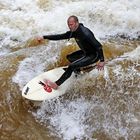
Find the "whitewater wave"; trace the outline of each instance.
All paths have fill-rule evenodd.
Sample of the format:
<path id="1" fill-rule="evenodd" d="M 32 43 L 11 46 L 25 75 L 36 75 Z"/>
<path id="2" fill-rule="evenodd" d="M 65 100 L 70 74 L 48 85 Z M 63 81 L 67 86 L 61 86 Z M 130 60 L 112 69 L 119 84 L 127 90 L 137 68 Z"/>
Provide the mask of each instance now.
<path id="1" fill-rule="evenodd" d="M 140 8 L 138 0 L 134 0 L 133 3 L 128 0 L 123 1 L 112 1 L 108 0 L 98 1 L 94 0 L 90 1 L 81 0 L 83 1 L 69 1 L 64 0 L 60 2 L 54 0 L 50 2 L 44 1 L 35 1 L 31 0 L 22 2 L 19 0 L 13 0 L 11 1 L 7 0 L 2 2 L 1 0 L 0 5 L 5 5 L 5 10 L 4 8 L 0 10 L 0 37 L 2 42 L 1 46 L 3 47 L 7 46 L 4 44 L 11 44 L 13 41 L 16 42 L 15 47 L 19 42 L 28 40 L 29 38 L 34 36 L 39 35 L 54 33 L 60 33 L 64 32 L 69 29 L 67 27 L 66 21 L 69 16 L 73 14 L 78 16 L 81 22 L 82 22 L 88 27 L 92 30 L 99 39 L 104 38 L 108 36 L 114 36 L 119 34 L 121 35 L 128 36 L 131 38 L 135 38 L 139 37 L 140 31 L 140 25 L 139 27 L 140 19 Z M 42 4 L 47 7 L 41 7 Z M 43 3 L 47 3 L 46 5 Z M 49 10 L 46 9 L 49 8 Z"/>

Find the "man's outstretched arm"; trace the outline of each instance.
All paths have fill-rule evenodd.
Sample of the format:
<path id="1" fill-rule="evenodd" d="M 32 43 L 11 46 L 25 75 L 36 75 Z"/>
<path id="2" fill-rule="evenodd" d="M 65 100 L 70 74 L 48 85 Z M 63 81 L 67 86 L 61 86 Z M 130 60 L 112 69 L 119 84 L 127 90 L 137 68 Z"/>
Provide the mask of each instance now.
<path id="1" fill-rule="evenodd" d="M 72 32 L 69 31 L 63 34 L 51 35 L 45 35 L 44 34 L 43 39 L 55 40 L 59 40 L 68 39 L 70 37 L 70 33 Z"/>
<path id="2" fill-rule="evenodd" d="M 70 31 L 67 32 L 63 34 L 51 35 L 46 35 L 39 37 L 37 37 L 37 41 L 40 42 L 41 42 L 45 39 L 52 40 L 58 40 L 69 39 L 71 36 L 70 37 L 71 33 Z"/>

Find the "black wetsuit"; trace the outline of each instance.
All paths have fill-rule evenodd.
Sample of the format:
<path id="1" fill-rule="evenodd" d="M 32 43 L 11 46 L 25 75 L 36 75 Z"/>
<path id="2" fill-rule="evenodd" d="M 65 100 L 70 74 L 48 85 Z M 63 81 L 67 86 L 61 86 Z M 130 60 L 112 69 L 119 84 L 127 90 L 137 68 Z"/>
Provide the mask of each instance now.
<path id="1" fill-rule="evenodd" d="M 87 66 L 96 62 L 99 60 L 102 62 L 104 61 L 104 57 L 102 49 L 102 45 L 98 42 L 94 36 L 94 34 L 87 28 L 83 26 L 84 25 L 80 23 L 79 26 L 76 31 L 72 32 L 71 31 L 67 31 L 67 32 L 63 34 L 53 35 L 47 35 L 43 36 L 44 39 L 55 40 L 59 40 L 66 39 L 75 38 L 76 41 L 81 50 L 75 52 L 67 56 L 67 58 L 71 63 L 68 67 L 66 71 L 64 73 L 56 82 L 56 83 L 58 86 L 60 85 L 71 76 L 72 72 L 80 68 L 81 67 Z"/>

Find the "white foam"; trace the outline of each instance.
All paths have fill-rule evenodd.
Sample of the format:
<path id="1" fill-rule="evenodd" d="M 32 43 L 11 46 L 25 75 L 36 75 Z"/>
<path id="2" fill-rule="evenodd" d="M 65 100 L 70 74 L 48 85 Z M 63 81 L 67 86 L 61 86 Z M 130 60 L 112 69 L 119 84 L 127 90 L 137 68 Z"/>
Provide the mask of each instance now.
<path id="1" fill-rule="evenodd" d="M 33 58 L 26 58 L 25 60 L 20 63 L 18 71 L 17 71 L 15 76 L 13 78 L 13 82 L 18 83 L 21 89 L 22 89 L 25 84 L 34 77 L 40 74 L 43 70 L 44 69 L 43 64 L 42 64 L 37 60 L 39 59 Z"/>
<path id="2" fill-rule="evenodd" d="M 106 99 L 102 99 L 98 96 L 91 96 L 90 100 L 85 99 L 82 95 L 81 97 L 75 99 L 72 97 L 73 100 L 54 99 L 54 100 L 47 101 L 43 103 L 40 109 L 38 109 L 37 113 L 33 113 L 33 114 L 36 118 L 50 129 L 51 129 L 51 134 L 56 136 L 64 140 L 78 139 L 79 140 L 88 139 L 92 139 L 94 133 L 98 133 L 99 131 L 103 132 L 111 138 L 113 139 L 117 139 L 121 137 L 125 138 L 126 140 L 131 137 L 132 133 L 130 134 L 132 128 L 136 127 L 134 131 L 135 131 L 140 127 L 135 125 L 128 128 L 127 125 L 128 125 L 132 122 L 134 122 L 134 118 L 136 118 L 130 110 L 129 105 L 124 100 L 124 98 L 120 100 L 125 103 L 125 107 L 129 110 L 128 113 L 124 113 L 117 108 L 121 105 L 113 103 L 113 96 L 115 96 L 115 94 L 113 94 L 105 100 Z M 68 94 L 72 94 L 68 96 L 75 96 L 76 93 L 70 93 Z M 119 99 L 119 103 L 121 103 Z"/>
<path id="3" fill-rule="evenodd" d="M 81 97 L 82 98 L 72 101 L 65 101 L 65 103 L 61 103 L 60 100 L 55 101 L 55 103 L 52 101 L 48 102 L 50 101 L 45 102 L 42 106 L 41 109 L 38 110 L 37 114 L 34 114 L 36 117 L 40 119 L 43 123 L 48 120 L 49 120 L 50 124 L 54 127 L 54 131 L 53 135 L 55 134 L 64 140 L 70 140 L 75 138 L 80 140 L 83 138 L 90 138 L 94 129 L 94 127 L 92 127 L 88 124 L 85 122 L 87 121 L 89 116 L 86 114 L 88 110 L 90 110 L 92 104 Z M 50 113 L 51 111 L 52 115 L 50 116 L 46 113 Z"/>
<path id="4" fill-rule="evenodd" d="M 124 34 L 134 37 L 140 30 L 140 25 L 139 27 L 140 19 L 140 8 L 138 0 L 134 0 L 133 3 L 130 3 L 129 0 L 125 0 L 122 2 L 121 0 L 115 1 L 106 0 L 98 1 L 97 0 L 91 1 L 84 0 L 80 1 L 57 1 L 53 0 L 49 6 L 49 10 L 45 10 L 40 8 L 37 1 L 29 0 L 22 1 L 18 0 L 5 0 L 0 2 L 6 6 L 7 6 L 7 9 L 1 9 L 0 22 L 1 26 L 0 28 L 0 32 L 4 32 L 7 36 L 16 38 L 17 40 L 24 41 L 30 37 L 36 35 L 40 35 L 54 33 L 60 33 L 64 32 L 68 30 L 66 21 L 68 17 L 73 14 L 77 15 L 81 21 L 94 32 L 97 38 L 103 38 L 109 35 Z"/>
<path id="5" fill-rule="evenodd" d="M 38 75 L 44 72 L 44 69 L 48 70 L 47 69 L 48 67 L 51 63 L 51 65 L 57 61 L 57 58 L 60 51 L 58 47 L 60 45 L 59 43 L 57 44 L 54 42 L 47 44 L 47 48 L 46 46 L 39 47 L 41 48 L 36 48 L 32 50 L 27 50 L 29 53 L 26 54 L 27 58 L 26 58 L 22 61 L 21 62 L 16 73 L 13 77 L 13 82 L 18 83 L 22 91 L 23 86 L 33 78 Z"/>
<path id="6" fill-rule="evenodd" d="M 137 47 L 137 48 L 130 52 L 126 53 L 121 57 L 125 57 L 124 58 L 126 57 L 128 59 L 135 60 L 139 60 L 140 58 L 140 46 Z"/>

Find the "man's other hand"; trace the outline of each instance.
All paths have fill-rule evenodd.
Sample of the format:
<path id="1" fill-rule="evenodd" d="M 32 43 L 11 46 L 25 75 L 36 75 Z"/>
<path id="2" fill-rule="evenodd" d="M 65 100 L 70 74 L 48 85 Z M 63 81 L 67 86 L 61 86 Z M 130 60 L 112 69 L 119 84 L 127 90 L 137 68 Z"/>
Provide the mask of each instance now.
<path id="1" fill-rule="evenodd" d="M 104 70 L 104 68 L 105 62 L 99 62 L 97 65 L 97 69 L 100 70 Z"/>
<path id="2" fill-rule="evenodd" d="M 37 43 L 42 43 L 44 39 L 43 37 L 38 37 L 35 39 L 39 42 Z"/>

